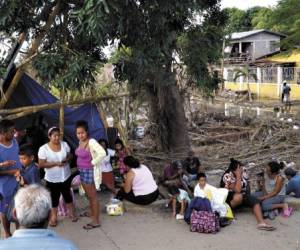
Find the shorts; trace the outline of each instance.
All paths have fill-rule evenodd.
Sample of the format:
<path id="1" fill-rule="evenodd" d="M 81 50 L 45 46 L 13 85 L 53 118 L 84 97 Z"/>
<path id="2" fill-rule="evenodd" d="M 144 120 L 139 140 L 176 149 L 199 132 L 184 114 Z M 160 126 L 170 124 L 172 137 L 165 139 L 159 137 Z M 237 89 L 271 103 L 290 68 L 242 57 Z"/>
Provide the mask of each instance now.
<path id="1" fill-rule="evenodd" d="M 249 194 L 242 194 L 243 196 L 243 198 L 241 206 L 249 207 L 253 208 L 255 205 L 260 203 L 259 199 L 253 195 Z M 235 192 L 233 191 L 229 191 L 226 199 L 226 203 L 230 206 L 232 200 L 235 194 Z"/>
<path id="2" fill-rule="evenodd" d="M 73 198 L 71 194 L 71 183 L 72 179 L 70 176 L 66 181 L 62 182 L 55 183 L 46 181 L 46 186 L 50 192 L 52 202 L 52 206 L 53 208 L 57 208 L 59 204 L 60 195 L 62 195 L 65 202 L 66 203 L 68 204 L 73 202 Z"/>
<path id="3" fill-rule="evenodd" d="M 94 170 L 92 169 L 81 169 L 79 170 L 80 172 L 80 179 L 82 184 L 94 184 Z"/>

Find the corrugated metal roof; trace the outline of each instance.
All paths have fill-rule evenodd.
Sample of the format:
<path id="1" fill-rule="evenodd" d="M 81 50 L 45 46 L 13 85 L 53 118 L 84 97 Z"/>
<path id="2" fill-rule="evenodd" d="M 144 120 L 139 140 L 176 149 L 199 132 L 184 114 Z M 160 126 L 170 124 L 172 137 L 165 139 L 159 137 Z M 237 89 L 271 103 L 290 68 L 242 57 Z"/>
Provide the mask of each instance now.
<path id="1" fill-rule="evenodd" d="M 231 40 L 237 40 L 245 38 L 259 33 L 264 32 L 275 35 L 283 37 L 285 37 L 285 35 L 278 33 L 263 29 L 259 29 L 261 30 L 255 30 L 243 32 L 236 32 L 231 34 Z"/>

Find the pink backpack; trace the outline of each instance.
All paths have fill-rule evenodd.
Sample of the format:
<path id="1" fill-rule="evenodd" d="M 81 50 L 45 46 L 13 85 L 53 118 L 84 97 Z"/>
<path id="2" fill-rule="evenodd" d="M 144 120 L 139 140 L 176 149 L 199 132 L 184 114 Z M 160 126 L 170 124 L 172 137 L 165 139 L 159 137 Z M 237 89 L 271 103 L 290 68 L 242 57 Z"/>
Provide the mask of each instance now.
<path id="1" fill-rule="evenodd" d="M 220 231 L 220 227 L 219 218 L 218 214 L 214 213 L 215 212 L 199 211 L 193 210 L 190 221 L 190 231 L 194 232 L 205 233 L 212 233 L 214 234 Z"/>

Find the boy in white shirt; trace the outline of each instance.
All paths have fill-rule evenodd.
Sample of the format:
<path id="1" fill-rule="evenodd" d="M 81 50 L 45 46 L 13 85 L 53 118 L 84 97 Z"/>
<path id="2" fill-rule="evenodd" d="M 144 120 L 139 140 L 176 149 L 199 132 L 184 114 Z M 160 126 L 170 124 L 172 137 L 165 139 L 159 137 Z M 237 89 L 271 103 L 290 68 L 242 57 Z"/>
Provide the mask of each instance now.
<path id="1" fill-rule="evenodd" d="M 206 175 L 203 173 L 199 173 L 197 176 L 198 180 L 198 184 L 195 186 L 194 191 L 194 197 L 197 197 L 206 198 L 210 200 L 212 199 L 212 193 L 211 189 L 216 189 L 216 188 L 206 183 Z"/>

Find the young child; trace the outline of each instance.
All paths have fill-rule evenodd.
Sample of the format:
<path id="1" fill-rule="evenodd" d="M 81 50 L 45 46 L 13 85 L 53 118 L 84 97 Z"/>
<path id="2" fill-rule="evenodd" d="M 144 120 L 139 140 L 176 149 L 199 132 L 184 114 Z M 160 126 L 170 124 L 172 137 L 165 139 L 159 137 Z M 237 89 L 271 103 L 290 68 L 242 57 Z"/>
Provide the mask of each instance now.
<path id="1" fill-rule="evenodd" d="M 122 140 L 118 138 L 117 138 L 115 142 L 115 154 L 118 159 L 118 165 L 119 171 L 122 177 L 123 176 L 127 173 L 128 170 L 124 163 L 124 157 L 130 155 L 128 148 L 126 148 Z"/>
<path id="2" fill-rule="evenodd" d="M 227 190 L 223 188 L 219 188 L 219 189 L 209 184 L 207 184 L 207 178 L 205 174 L 206 173 L 200 173 L 197 175 L 198 179 L 198 183 L 195 187 L 194 192 L 194 197 L 197 197 L 206 198 L 210 201 L 211 205 L 213 211 L 218 212 L 222 219 L 224 217 L 228 219 L 233 219 L 233 214 L 231 209 L 228 204 L 225 203 L 225 200 L 228 194 L 228 190 Z"/>
<path id="3" fill-rule="evenodd" d="M 174 218 L 175 216 L 177 220 L 181 220 L 184 219 L 184 213 L 187 207 L 190 202 L 190 199 L 187 192 L 185 190 L 181 189 L 180 189 L 176 186 L 170 186 L 168 189 L 171 197 L 170 198 L 169 205 L 171 202 L 172 206 L 172 214 Z M 175 214 L 177 213 L 177 207 L 178 203 L 180 206 L 180 210 L 179 214 Z"/>
<path id="4" fill-rule="evenodd" d="M 19 156 L 20 162 L 22 166 L 20 172 L 19 172 L 15 174 L 16 178 L 16 179 L 19 183 L 21 187 L 32 184 L 38 184 L 40 183 L 40 179 L 39 170 L 37 166 L 34 161 L 34 152 L 32 147 L 30 144 L 26 144 L 22 146 L 21 146 L 19 150 Z"/>
<path id="5" fill-rule="evenodd" d="M 206 199 L 211 200 L 212 200 L 212 195 L 211 188 L 212 186 L 206 183 L 206 175 L 203 173 L 199 173 L 197 176 L 198 180 L 198 184 L 195 186 L 194 193 L 194 197 L 208 198 Z M 215 189 L 214 186 L 213 188 Z"/>

